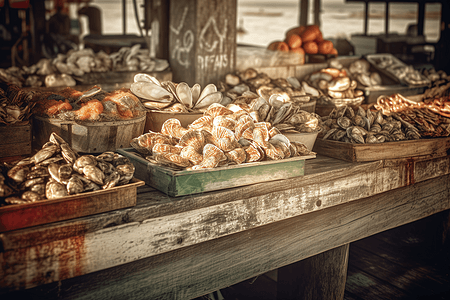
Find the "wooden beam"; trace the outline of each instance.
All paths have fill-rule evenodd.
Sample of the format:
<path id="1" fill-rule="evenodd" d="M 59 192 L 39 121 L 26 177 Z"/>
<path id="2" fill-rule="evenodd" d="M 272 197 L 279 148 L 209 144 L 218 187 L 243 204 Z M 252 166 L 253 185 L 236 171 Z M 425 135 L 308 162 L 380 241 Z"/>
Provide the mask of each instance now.
<path id="1" fill-rule="evenodd" d="M 418 33 L 417 31 L 418 36 L 422 36 L 424 33 L 424 28 L 425 10 L 425 2 L 419 2 L 418 5 L 418 16 L 417 23 Z"/>
<path id="2" fill-rule="evenodd" d="M 365 9 L 364 26 L 364 35 L 368 35 L 368 31 L 369 15 L 369 2 L 365 2 Z"/>
<path id="3" fill-rule="evenodd" d="M 385 4 L 385 35 L 387 36 L 389 33 L 389 17 L 390 19 L 389 6 L 390 6 L 388 1 L 386 1 Z"/>
<path id="4" fill-rule="evenodd" d="M 150 52 L 152 57 L 154 57 L 168 60 L 169 56 L 169 13 L 170 1 L 155 0 L 150 2 L 151 8 L 151 25 L 150 23 L 151 31 L 151 35 Z"/>

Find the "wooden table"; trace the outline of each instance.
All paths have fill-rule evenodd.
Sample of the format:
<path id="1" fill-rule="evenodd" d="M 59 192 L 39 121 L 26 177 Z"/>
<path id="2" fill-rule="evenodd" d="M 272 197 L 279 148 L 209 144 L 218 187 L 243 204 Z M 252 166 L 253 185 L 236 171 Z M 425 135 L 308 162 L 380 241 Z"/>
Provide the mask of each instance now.
<path id="1" fill-rule="evenodd" d="M 139 188 L 137 207 L 0 234 L 0 297 L 7 300 L 23 294 L 32 298 L 97 299 L 191 299 L 278 268 L 278 294 L 280 299 L 296 298 L 296 295 L 306 295 L 305 299 L 341 299 L 344 291 L 349 244 L 354 241 L 431 215 L 449 209 L 450 157 L 405 159 L 364 163 L 351 163 L 322 156 L 306 161 L 305 176 L 179 198 L 171 198 L 147 186 Z"/>

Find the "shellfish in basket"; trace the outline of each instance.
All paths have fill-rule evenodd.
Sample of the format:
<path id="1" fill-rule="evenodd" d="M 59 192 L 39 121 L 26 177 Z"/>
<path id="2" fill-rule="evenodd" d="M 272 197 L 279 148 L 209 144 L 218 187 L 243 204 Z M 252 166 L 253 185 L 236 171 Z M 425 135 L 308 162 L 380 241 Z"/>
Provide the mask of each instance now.
<path id="1" fill-rule="evenodd" d="M 150 109 L 161 109 L 172 110 L 169 108 L 175 104 L 181 104 L 182 106 L 177 108 L 175 111 L 182 111 L 186 112 L 196 110 L 203 110 L 213 103 L 221 103 L 223 99 L 223 95 L 214 84 L 209 84 L 202 89 L 198 83 L 191 87 L 187 83 L 183 82 L 177 84 L 170 81 L 165 81 L 161 82 L 155 77 L 145 74 L 136 74 L 130 89 L 132 93 L 142 99 L 144 106 Z"/>
<path id="2" fill-rule="evenodd" d="M 105 152 L 97 156 L 89 155 L 81 155 L 77 153 L 56 133 L 52 133 L 49 141 L 32 157 L 25 158 L 12 165 L 3 165 L 0 177 L 0 205 L 29 203 L 42 200 L 59 198 L 84 192 L 110 188 L 128 183 L 134 175 L 134 167 L 127 157 L 111 152 Z"/>
<path id="3" fill-rule="evenodd" d="M 168 119 L 163 123 L 161 132 L 149 132 L 133 139 L 130 143 L 132 147 L 149 161 L 179 169 L 197 169 L 212 168 L 220 166 L 267 160 L 276 160 L 299 156 L 314 155 L 315 153 L 310 151 L 300 143 L 293 143 L 269 122 L 259 121 L 253 118 L 250 112 L 231 104 L 227 107 L 216 103 L 211 105 L 204 111 L 204 115 L 185 128 L 175 119 Z"/>

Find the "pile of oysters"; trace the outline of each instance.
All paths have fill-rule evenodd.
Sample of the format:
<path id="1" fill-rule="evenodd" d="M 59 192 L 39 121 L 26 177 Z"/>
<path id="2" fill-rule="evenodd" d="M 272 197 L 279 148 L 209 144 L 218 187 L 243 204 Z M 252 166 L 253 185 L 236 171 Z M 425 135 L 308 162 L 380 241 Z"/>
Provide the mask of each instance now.
<path id="1" fill-rule="evenodd" d="M 111 188 L 129 183 L 133 177 L 135 168 L 128 158 L 113 152 L 105 152 L 97 156 L 89 155 L 78 155 L 57 133 L 52 133 L 48 141 L 35 155 L 21 160 L 12 166 L 4 164 L 0 174 L 0 205 L 11 204 L 21 204 L 50 199 L 54 199 L 85 192 Z"/>
<path id="2" fill-rule="evenodd" d="M 329 115 L 321 118 L 320 126 L 323 128 L 318 137 L 327 140 L 332 140 L 350 143 L 356 143 L 360 144 L 369 143 L 380 143 L 392 141 L 419 139 L 421 135 L 415 126 L 405 121 L 395 113 L 392 113 L 388 116 L 384 115 L 381 110 L 373 111 L 370 109 L 365 110 L 360 105 L 356 111 L 351 107 L 345 106 L 333 110 Z"/>
<path id="3" fill-rule="evenodd" d="M 33 92 L 25 92 L 21 90 L 18 86 L 11 84 L 0 84 L 0 125 L 2 124 L 7 125 L 12 124 L 16 124 L 22 122 L 28 122 L 32 114 L 32 109 L 36 103 L 32 102 Z"/>

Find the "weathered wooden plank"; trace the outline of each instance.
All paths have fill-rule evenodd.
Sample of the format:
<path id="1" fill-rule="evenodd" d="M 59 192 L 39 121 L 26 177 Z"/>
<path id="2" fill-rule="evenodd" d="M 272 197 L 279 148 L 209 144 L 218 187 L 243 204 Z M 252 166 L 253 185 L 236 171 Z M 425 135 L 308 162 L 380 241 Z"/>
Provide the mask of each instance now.
<path id="1" fill-rule="evenodd" d="M 349 243 L 344 245 L 321 253 L 311 257 L 278 269 L 277 295 L 277 299 L 343 299 L 347 274 L 349 247 Z"/>
<path id="2" fill-rule="evenodd" d="M 26 124 L 5 126 L 0 126 L 0 157 L 7 157 L 19 155 L 24 155 L 31 154 L 32 150 L 32 127 L 30 123 Z"/>
<path id="3" fill-rule="evenodd" d="M 8 233 L 0 235 L 5 255 L 8 255 L 10 265 L 23 264 L 28 261 L 27 254 L 35 252 L 37 248 L 46 247 L 63 256 L 57 259 L 59 264 L 83 274 L 127 263 L 146 257 L 155 255 L 248 230 L 297 216 L 324 209 L 396 189 L 405 185 L 404 166 L 384 168 L 382 161 L 365 164 L 351 164 L 337 172 L 335 170 L 277 182 L 265 183 L 225 192 L 217 192 L 213 198 L 208 194 L 183 198 L 183 201 L 174 201 L 168 197 L 160 199 L 160 205 L 152 204 L 123 211 L 56 224 Z M 39 277 L 43 274 L 53 274 L 53 277 L 46 277 L 46 280 L 61 280 L 59 273 L 53 271 L 55 266 L 28 262 L 29 272 Z M 80 251 L 79 262 L 75 267 L 63 254 L 72 251 Z M 83 241 L 81 249 L 65 249 L 66 245 L 71 245 L 81 237 Z M 268 192 L 267 186 L 280 184 L 281 188 Z M 17 257 L 10 255 L 16 249 L 23 249 L 22 254 Z M 104 256 L 104 249 L 115 249 L 108 256 Z M 26 283 L 20 282 L 26 286 L 36 284 L 32 281 Z M 215 198 L 222 196 L 227 199 L 219 201 Z M 200 201 L 206 201 L 200 206 L 194 206 Z M 76 272 L 72 271 L 63 276 L 70 276 Z M 37 257 L 38 262 L 48 257 Z M 97 227 L 89 229 L 95 222 Z"/>
<path id="4" fill-rule="evenodd" d="M 185 81 L 191 86 L 198 82 L 203 88 L 209 83 L 216 83 L 228 73 L 234 72 L 236 61 L 236 0 L 227 1 L 213 0 L 189 0 L 185 1 L 173 1 L 170 6 L 169 31 L 169 60 L 173 73 L 173 81 L 178 82 Z"/>
<path id="5" fill-rule="evenodd" d="M 450 140 L 449 136 L 444 138 L 438 138 L 390 142 L 375 144 L 355 144 L 329 140 L 317 139 L 313 150 L 318 153 L 336 158 L 354 162 L 360 162 L 390 159 L 407 158 L 425 155 L 431 155 L 434 157 L 442 157 L 447 155 L 446 151 L 450 148 Z"/>
<path id="6" fill-rule="evenodd" d="M 49 284 L 28 291 L 36 295 L 42 295 L 49 299 L 57 297 L 68 299 L 191 299 L 280 267 L 284 266 L 345 244 L 419 219 L 450 208 L 449 191 L 450 176 L 446 175 L 438 178 L 355 201 L 273 223 L 242 232 L 129 263 L 83 276 Z M 105 256 L 116 250 L 105 249 Z M 4 295 L 6 299 L 12 299 L 13 293 Z M 2 259 L 5 264 L 3 252 Z"/>

